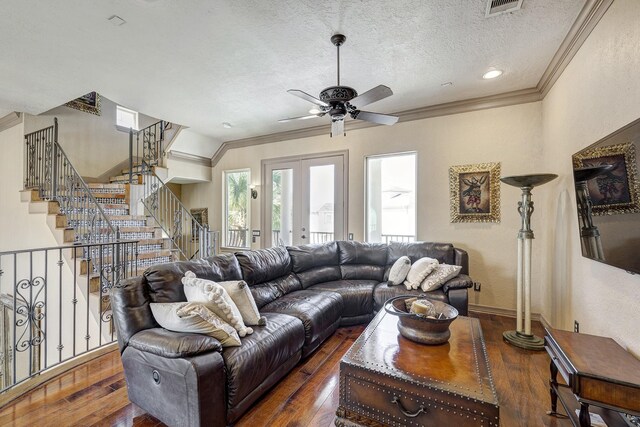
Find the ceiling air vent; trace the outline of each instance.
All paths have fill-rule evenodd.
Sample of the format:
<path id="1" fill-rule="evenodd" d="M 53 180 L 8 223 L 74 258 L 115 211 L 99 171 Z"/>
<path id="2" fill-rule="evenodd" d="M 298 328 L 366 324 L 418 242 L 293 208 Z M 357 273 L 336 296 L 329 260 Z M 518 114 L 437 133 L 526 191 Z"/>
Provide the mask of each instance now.
<path id="1" fill-rule="evenodd" d="M 499 15 L 504 13 L 516 11 L 520 9 L 522 4 L 523 0 L 487 0 L 486 18 L 491 17 Z"/>

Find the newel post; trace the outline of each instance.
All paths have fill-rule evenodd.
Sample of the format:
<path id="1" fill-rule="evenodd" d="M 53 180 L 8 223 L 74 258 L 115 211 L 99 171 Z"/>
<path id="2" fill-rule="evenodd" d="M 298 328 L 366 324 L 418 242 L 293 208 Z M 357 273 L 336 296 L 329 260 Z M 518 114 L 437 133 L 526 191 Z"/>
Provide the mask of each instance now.
<path id="1" fill-rule="evenodd" d="M 133 178 L 132 179 L 133 171 L 133 130 L 134 129 L 130 128 L 129 135 L 129 183 L 132 184 Z"/>
<path id="2" fill-rule="evenodd" d="M 54 120 L 54 128 L 52 148 L 51 154 L 52 176 L 52 188 L 51 197 L 53 200 L 57 200 L 58 176 L 58 160 L 57 162 L 58 154 L 58 121 L 57 116 Z"/>

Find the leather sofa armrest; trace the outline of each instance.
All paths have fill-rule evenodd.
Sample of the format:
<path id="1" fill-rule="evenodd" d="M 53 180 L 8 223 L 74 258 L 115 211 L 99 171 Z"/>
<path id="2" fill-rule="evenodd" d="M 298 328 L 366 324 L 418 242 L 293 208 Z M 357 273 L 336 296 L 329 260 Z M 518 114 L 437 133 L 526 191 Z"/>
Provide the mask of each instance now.
<path id="1" fill-rule="evenodd" d="M 180 358 L 193 356 L 212 351 L 222 351 L 222 344 L 216 339 L 207 335 L 172 332 L 162 328 L 154 328 L 141 331 L 132 336 L 129 341 L 129 346 L 141 351 L 154 354 L 166 358 Z"/>
<path id="2" fill-rule="evenodd" d="M 153 353 L 141 351 L 129 345 L 122 354 L 122 362 L 125 374 L 129 400 L 167 425 L 173 426 L 194 427 L 206 426 L 211 427 L 226 427 L 226 378 L 224 361 L 221 352 L 209 352 L 190 357 L 178 358 L 170 358 L 159 356 Z M 196 334 L 176 334 L 187 336 Z"/>
<path id="3" fill-rule="evenodd" d="M 446 282 L 443 286 L 443 290 L 446 294 L 452 289 L 465 289 L 469 288 L 473 286 L 473 282 L 469 276 L 465 274 L 460 274 Z"/>
<path id="4" fill-rule="evenodd" d="M 454 248 L 454 264 L 462 266 L 461 274 L 469 275 L 469 260 L 467 251 L 459 248 Z"/>

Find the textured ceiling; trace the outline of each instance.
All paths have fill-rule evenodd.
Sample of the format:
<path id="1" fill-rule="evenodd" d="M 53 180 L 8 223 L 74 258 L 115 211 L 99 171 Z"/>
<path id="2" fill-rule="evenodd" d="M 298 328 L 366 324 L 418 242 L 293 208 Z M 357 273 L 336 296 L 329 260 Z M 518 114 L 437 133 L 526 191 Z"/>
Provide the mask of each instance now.
<path id="1" fill-rule="evenodd" d="M 277 119 L 305 114 L 311 105 L 285 92 L 292 87 L 317 95 L 323 88 L 335 84 L 335 49 L 328 39 L 334 32 L 343 32 L 348 38 L 342 50 L 342 84 L 352 86 L 361 93 L 381 83 L 392 87 L 394 96 L 366 108 L 386 113 L 534 87 L 584 5 L 586 0 L 525 0 L 520 11 L 485 19 L 486 0 L 458 0 L 436 1 L 412 0 L 287 1 L 151 0 L 0 0 L 0 116 L 12 110 L 38 114 L 94 89 L 114 101 L 148 114 L 191 127 L 194 131 L 225 141 L 318 125 L 326 121 L 329 132 L 328 118 L 280 124 Z M 490 66 L 506 70 L 500 79 L 485 81 L 480 77 Z M 122 26 L 114 26 L 106 19 L 115 14 L 128 22 Z M 221 122 L 232 122 L 233 129 L 223 129 Z M 443 82 L 452 82 L 453 86 L 441 87 Z"/>

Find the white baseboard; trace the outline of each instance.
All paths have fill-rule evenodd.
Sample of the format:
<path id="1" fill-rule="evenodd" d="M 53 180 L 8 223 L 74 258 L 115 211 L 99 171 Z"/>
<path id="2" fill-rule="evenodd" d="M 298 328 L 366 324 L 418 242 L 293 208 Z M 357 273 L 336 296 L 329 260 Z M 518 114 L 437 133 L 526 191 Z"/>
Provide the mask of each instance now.
<path id="1" fill-rule="evenodd" d="M 516 309 L 511 309 L 503 308 L 486 306 L 469 303 L 468 305 L 470 313 L 471 312 L 483 314 L 498 315 L 512 318 L 516 318 Z M 540 313 L 531 313 L 531 319 L 534 321 L 541 321 L 542 317 Z"/>

